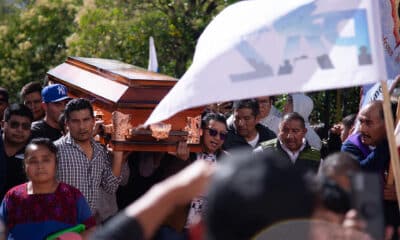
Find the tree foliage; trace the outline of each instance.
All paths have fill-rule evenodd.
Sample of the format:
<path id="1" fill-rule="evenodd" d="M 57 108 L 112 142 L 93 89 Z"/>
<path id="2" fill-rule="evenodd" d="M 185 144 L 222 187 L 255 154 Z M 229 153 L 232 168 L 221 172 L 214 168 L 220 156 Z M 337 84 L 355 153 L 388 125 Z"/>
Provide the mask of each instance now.
<path id="1" fill-rule="evenodd" d="M 351 88 L 341 89 L 336 90 L 322 91 L 308 94 L 313 98 L 314 104 L 314 110 L 311 116 L 311 122 L 317 123 L 321 122 L 327 125 L 328 127 L 333 124 L 341 121 L 343 117 L 353 113 L 357 113 L 358 111 L 360 99 L 360 88 L 356 87 Z"/>
<path id="2" fill-rule="evenodd" d="M 110 58 L 117 59 L 140 66 L 146 66 L 148 59 L 148 39 L 152 35 L 155 40 L 159 62 L 160 72 L 179 77 L 185 72 L 191 61 L 197 39 L 211 19 L 228 4 L 225 0 L 216 0 L 191 1 L 183 0 L 163 0 L 119 1 L 97 0 L 95 9 L 89 5 L 82 12 L 78 22 L 78 29 L 75 34 L 68 39 L 69 53 L 73 55 Z"/>
<path id="3" fill-rule="evenodd" d="M 17 93 L 26 82 L 42 80 L 49 69 L 65 61 L 67 56 L 95 57 L 115 59 L 143 67 L 148 65 L 148 41 L 150 36 L 154 37 L 156 46 L 160 72 L 179 78 L 187 69 L 191 63 L 196 43 L 198 38 L 212 18 L 228 5 L 239 0 L 35 0 L 22 0 L 0 1 L 0 86 L 8 88 L 14 101 Z M 349 89 L 326 91 L 311 93 L 315 105 L 312 117 L 313 122 L 321 121 L 328 124 L 338 121 L 344 116 L 357 111 L 359 99 L 358 87 Z"/>
<path id="4" fill-rule="evenodd" d="M 8 14 L 3 15 L 4 21 L 0 21 L 0 85 L 7 88 L 14 96 L 26 82 L 41 80 L 50 68 L 63 62 L 68 55 L 116 59 L 143 67 L 147 65 L 148 57 L 148 40 L 151 35 L 155 38 L 160 69 L 159 71 L 179 78 L 185 72 L 191 61 L 197 39 L 208 23 L 216 14 L 230 3 L 236 1 L 212 0 L 193 1 L 181 0 L 90 0 L 83 1 L 75 0 L 39 0 L 35 1 L 25 0 L 16 0 L 9 4 L 0 4 L 0 10 Z"/>
<path id="5" fill-rule="evenodd" d="M 19 14 L 19 12 L 27 7 L 31 2 L 31 0 L 16 0 L 10 1 L 4 0 L 0 0 L 0 23 L 4 22 L 6 20 L 10 20 L 11 18 L 11 16 Z"/>
<path id="6" fill-rule="evenodd" d="M 1 68 L 0 73 L 0 85 L 7 88 L 15 99 L 15 95 L 24 84 L 28 82 L 43 79 L 47 70 L 53 66 L 57 65 L 65 60 L 66 56 L 66 47 L 65 40 L 74 30 L 74 17 L 78 9 L 79 2 L 70 0 L 66 1 L 56 0 L 58 1 L 42 1 L 28 6 L 18 15 L 13 15 L 12 20 L 7 23 L 0 26 L 0 64 Z"/>

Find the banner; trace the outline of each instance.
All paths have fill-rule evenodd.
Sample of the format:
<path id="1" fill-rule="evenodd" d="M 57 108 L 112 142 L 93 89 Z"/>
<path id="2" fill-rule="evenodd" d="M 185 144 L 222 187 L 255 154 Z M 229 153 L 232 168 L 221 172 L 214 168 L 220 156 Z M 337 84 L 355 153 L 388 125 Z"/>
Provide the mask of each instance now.
<path id="1" fill-rule="evenodd" d="M 159 104 L 148 119 L 146 125 L 164 120 L 185 109 L 221 101 L 296 92 L 303 92 L 346 87 L 368 84 L 386 78 L 385 66 L 381 41 L 381 30 L 378 0 L 294 0 L 276 1 L 254 0 L 239 2 L 223 10 L 207 27 L 198 40 L 192 64 L 188 70 Z"/>
<path id="2" fill-rule="evenodd" d="M 386 65 L 387 77 L 381 80 L 388 80 L 388 87 L 390 87 L 396 77 L 400 72 L 400 0 L 379 0 L 379 5 L 382 28 L 382 42 L 384 50 L 384 54 Z M 365 105 L 372 100 L 382 100 L 382 91 L 379 84 L 371 84 L 363 86 L 363 94 L 360 108 Z"/>
<path id="3" fill-rule="evenodd" d="M 382 34 L 383 43 L 385 60 L 386 60 L 386 68 L 388 75 L 386 79 L 394 79 L 400 72 L 400 9 L 400 0 L 380 0 L 379 3 L 381 12 Z"/>
<path id="4" fill-rule="evenodd" d="M 374 100 L 383 100 L 383 94 L 381 84 L 382 83 L 378 82 L 377 83 L 369 85 L 367 89 L 364 85 L 363 88 L 363 94 L 361 100 L 361 104 L 359 109 L 362 109 L 365 105 Z M 387 80 L 387 86 L 390 90 L 392 84 L 394 83 L 394 80 Z"/>

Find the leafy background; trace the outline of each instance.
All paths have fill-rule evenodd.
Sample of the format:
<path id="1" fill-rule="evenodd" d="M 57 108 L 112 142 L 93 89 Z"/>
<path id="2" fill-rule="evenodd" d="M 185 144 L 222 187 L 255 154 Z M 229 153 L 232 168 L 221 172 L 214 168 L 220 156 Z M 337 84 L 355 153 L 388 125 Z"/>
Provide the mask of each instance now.
<path id="1" fill-rule="evenodd" d="M 13 0 L 0 0 L 0 86 L 7 88 L 11 92 L 11 101 L 18 101 L 18 92 L 25 83 L 32 81 L 43 81 L 47 71 L 65 61 L 67 56 L 95 57 L 115 59 L 143 67 L 147 67 L 148 55 L 148 40 L 151 35 L 155 38 L 160 72 L 179 78 L 184 73 L 191 63 L 197 39 L 210 21 L 224 8 L 237 0 L 123 0 Z M 359 95 L 359 88 L 343 89 L 309 93 L 314 100 L 314 110 L 310 120 L 314 123 L 323 123 L 327 126 L 338 121 L 344 116 L 358 111 Z M 282 108 L 286 95 L 278 97 L 277 106 Z"/>

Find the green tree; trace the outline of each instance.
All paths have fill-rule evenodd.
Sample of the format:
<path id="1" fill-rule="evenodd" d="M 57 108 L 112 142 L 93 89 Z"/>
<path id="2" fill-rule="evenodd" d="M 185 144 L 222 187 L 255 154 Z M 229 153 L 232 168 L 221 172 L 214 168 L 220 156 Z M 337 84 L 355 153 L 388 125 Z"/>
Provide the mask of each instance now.
<path id="1" fill-rule="evenodd" d="M 152 35 L 155 39 L 160 69 L 160 72 L 179 77 L 186 71 L 192 59 L 197 39 L 211 19 L 221 10 L 228 5 L 228 1 L 218 0 L 190 1 L 185 0 L 164 0 L 120 1 L 98 0 L 95 4 L 95 8 L 89 4 L 83 9 L 78 21 L 78 31 L 68 39 L 69 53 L 73 55 L 109 58 L 117 59 L 140 66 L 147 66 L 148 56 L 148 39 Z"/>
<path id="2" fill-rule="evenodd" d="M 35 81 L 44 79 L 45 74 L 48 69 L 59 64 L 65 60 L 66 56 L 66 47 L 65 40 L 67 36 L 71 35 L 75 28 L 74 18 L 80 4 L 78 0 L 50 0 L 48 1 L 39 1 L 26 7 L 19 15 L 13 15 L 9 16 L 8 21 L 4 21 L 0 28 L 0 64 L 1 68 L 0 73 L 0 85 L 8 89 L 15 100 L 16 94 L 24 84 L 31 81 Z"/>
<path id="3" fill-rule="evenodd" d="M 10 1 L 4 0 L 0 0 L 0 23 L 4 22 L 5 20 L 9 20 L 11 19 L 10 16 L 13 15 L 19 14 L 20 11 L 25 9 L 31 2 L 31 0 L 14 0 Z"/>
<path id="4" fill-rule="evenodd" d="M 197 39 L 214 16 L 228 5 L 238 0 L 63 0 L 24 0 L 0 1 L 0 85 L 8 88 L 13 96 L 17 93 L 24 84 L 30 81 L 42 80 L 49 69 L 65 61 L 68 55 L 87 57 L 97 57 L 114 59 L 144 67 L 148 65 L 148 40 L 151 35 L 155 38 L 160 72 L 180 78 L 187 69 L 191 63 Z M 343 89 L 310 93 L 315 105 L 311 121 L 331 124 L 340 120 L 343 116 L 358 111 L 359 95 L 359 88 Z M 283 100 L 278 103 L 282 104 Z"/>
<path id="5" fill-rule="evenodd" d="M 308 94 L 313 98 L 314 104 L 314 110 L 311 116 L 311 122 L 316 123 L 324 123 L 328 127 L 335 123 L 340 122 L 342 118 L 348 115 L 348 114 L 357 113 L 358 111 L 360 100 L 360 87 L 354 87 L 352 88 L 348 88 L 315 92 Z"/>

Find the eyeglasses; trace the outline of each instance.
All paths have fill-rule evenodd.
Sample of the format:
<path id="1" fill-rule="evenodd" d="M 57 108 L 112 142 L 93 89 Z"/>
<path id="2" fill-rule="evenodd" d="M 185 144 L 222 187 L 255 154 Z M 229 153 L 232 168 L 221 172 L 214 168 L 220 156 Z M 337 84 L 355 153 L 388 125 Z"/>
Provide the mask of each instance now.
<path id="1" fill-rule="evenodd" d="M 31 124 L 29 123 L 22 123 L 14 121 L 12 121 L 7 124 L 11 127 L 9 128 L 15 129 L 19 128 L 21 126 L 23 130 L 30 130 L 31 128 Z"/>
<path id="2" fill-rule="evenodd" d="M 227 136 L 227 133 L 217 131 L 217 130 L 210 128 L 206 128 L 208 131 L 209 135 L 213 137 L 217 136 L 218 133 L 219 135 L 220 140 L 225 140 Z"/>

